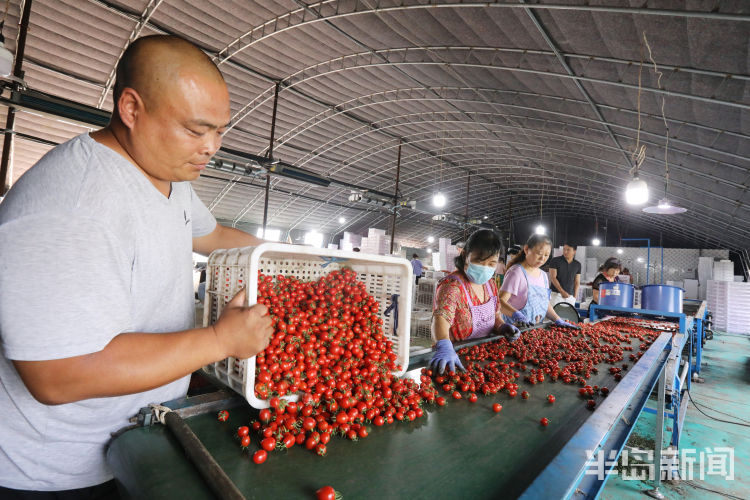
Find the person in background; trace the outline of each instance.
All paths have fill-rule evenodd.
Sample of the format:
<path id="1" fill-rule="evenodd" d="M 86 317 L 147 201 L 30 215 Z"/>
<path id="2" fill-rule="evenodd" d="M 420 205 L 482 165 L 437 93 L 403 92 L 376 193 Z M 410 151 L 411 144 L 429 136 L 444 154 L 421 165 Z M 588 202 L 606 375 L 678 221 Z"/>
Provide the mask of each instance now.
<path id="1" fill-rule="evenodd" d="M 419 285 L 418 284 L 422 273 L 423 264 L 418 258 L 418 256 L 415 252 L 412 256 L 411 263 L 415 280 L 415 284 Z"/>
<path id="2" fill-rule="evenodd" d="M 545 235 L 534 234 L 528 239 L 521 252 L 514 257 L 509 263 L 500 292 L 501 309 L 504 321 L 522 327 L 532 326 L 540 322 L 546 317 L 554 321 L 554 325 L 578 329 L 579 327 L 560 318 L 552 308 L 549 298 L 550 292 L 547 276 L 540 268 L 548 260 L 551 250 L 551 239 Z"/>
<path id="3" fill-rule="evenodd" d="M 494 279 L 498 290 L 501 286 L 503 281 L 504 274 L 506 269 L 506 265 L 504 259 L 500 259 L 496 267 L 495 272 Z"/>
<path id="4" fill-rule="evenodd" d="M 630 272 L 628 268 L 623 268 L 621 272 L 618 274 L 617 278 L 618 282 L 629 283 L 627 284 L 632 284 L 632 277 Z"/>
<path id="5" fill-rule="evenodd" d="M 119 498 L 113 475 L 105 461 L 105 448 L 113 432 L 125 427 L 140 408 L 185 396 L 192 371 L 228 357 L 249 358 L 264 350 L 274 329 L 265 305 L 247 306 L 244 289 L 228 302 L 214 325 L 194 329 L 192 251 L 206 256 L 216 249 L 259 245 L 260 239 L 234 228 L 219 225 L 191 187 L 219 147 L 231 116 L 229 92 L 219 69 L 201 49 L 179 37 L 158 35 L 139 38 L 130 44 L 117 64 L 111 120 L 105 128 L 78 136 L 50 150 L 12 186 L 0 207 L 0 340 L 2 344 L 0 368 L 0 499 Z"/>
<path id="6" fill-rule="evenodd" d="M 433 309 L 432 330 L 435 341 L 435 351 L 430 364 L 441 373 L 448 367 L 451 372 L 457 368 L 464 369 L 453 346 L 452 342 L 484 337 L 496 332 L 504 335 L 511 341 L 516 340 L 520 334 L 520 330 L 512 325 L 505 325 L 501 315 L 497 289 L 492 279 L 502 250 L 502 244 L 498 236 L 491 230 L 478 230 L 471 235 L 466 242 L 463 251 L 455 259 L 456 270 L 448 275 L 438 283 Z"/>
<path id="7" fill-rule="evenodd" d="M 522 248 L 520 245 L 514 244 L 508 249 L 505 261 L 506 266 L 506 270 L 507 270 L 509 262 L 517 255 L 521 252 Z"/>
<path id="8" fill-rule="evenodd" d="M 579 261 L 575 260 L 575 254 L 578 246 L 566 242 L 563 247 L 563 255 L 552 258 L 549 262 L 549 276 L 551 287 L 551 293 L 550 300 L 552 307 L 561 302 L 566 302 L 574 306 L 580 285 L 581 271 L 581 265 Z"/>
<path id="9" fill-rule="evenodd" d="M 622 266 L 620 260 L 615 257 L 609 257 L 601 267 L 598 275 L 597 275 L 592 283 L 592 291 L 593 293 L 592 304 L 598 304 L 600 296 L 599 291 L 601 283 L 608 282 L 615 282 Z"/>

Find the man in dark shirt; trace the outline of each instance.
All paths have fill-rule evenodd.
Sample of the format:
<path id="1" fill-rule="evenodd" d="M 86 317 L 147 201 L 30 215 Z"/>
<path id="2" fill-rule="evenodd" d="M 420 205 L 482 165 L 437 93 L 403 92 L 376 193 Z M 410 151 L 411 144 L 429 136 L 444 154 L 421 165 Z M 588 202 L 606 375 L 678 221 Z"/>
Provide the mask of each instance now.
<path id="1" fill-rule="evenodd" d="M 567 302 L 574 306 L 580 285 L 581 263 L 574 259 L 577 247 L 578 246 L 566 243 L 563 248 L 563 255 L 550 259 L 549 266 L 550 287 L 551 291 L 550 304 L 553 306 L 559 302 Z"/>

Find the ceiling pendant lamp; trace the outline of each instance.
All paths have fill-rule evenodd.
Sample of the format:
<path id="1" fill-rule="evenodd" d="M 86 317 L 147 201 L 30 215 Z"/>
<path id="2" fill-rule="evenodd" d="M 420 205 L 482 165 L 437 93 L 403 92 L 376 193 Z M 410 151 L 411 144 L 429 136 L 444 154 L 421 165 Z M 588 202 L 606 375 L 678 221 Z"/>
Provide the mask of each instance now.
<path id="1" fill-rule="evenodd" d="M 643 205 L 649 200 L 649 190 L 647 184 L 636 175 L 629 183 L 626 189 L 626 202 L 630 205 Z"/>

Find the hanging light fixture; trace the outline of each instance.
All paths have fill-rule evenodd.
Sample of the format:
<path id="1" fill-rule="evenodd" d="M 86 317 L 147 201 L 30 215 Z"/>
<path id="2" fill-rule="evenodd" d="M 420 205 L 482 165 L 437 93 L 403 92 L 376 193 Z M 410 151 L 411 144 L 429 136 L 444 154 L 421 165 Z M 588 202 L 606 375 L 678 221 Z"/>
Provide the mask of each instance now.
<path id="1" fill-rule="evenodd" d="M 600 246 L 601 242 L 601 241 L 598 237 L 598 217 L 595 216 L 595 235 L 592 240 L 592 245 L 595 246 Z"/>
<path id="2" fill-rule="evenodd" d="M 539 224 L 535 228 L 535 234 L 540 235 L 546 235 L 546 227 L 542 224 L 543 210 L 543 206 L 544 184 L 544 177 L 542 177 L 542 186 L 540 198 L 539 216 L 540 218 Z"/>
<path id="3" fill-rule="evenodd" d="M 427 241 L 429 243 L 433 243 L 435 240 L 434 236 L 428 236 Z"/>
<path id="4" fill-rule="evenodd" d="M 343 224 L 347 222 L 346 221 L 345 217 L 342 216 L 338 218 L 338 220 L 339 224 Z"/>
<path id="5" fill-rule="evenodd" d="M 668 215 L 673 214 L 684 213 L 688 209 L 672 205 L 667 196 L 669 177 L 668 150 L 669 142 L 669 128 L 664 109 L 665 105 L 665 96 L 662 96 L 661 112 L 666 131 L 666 135 L 664 152 L 665 178 L 664 197 L 660 200 L 656 206 L 651 206 L 643 208 L 644 213 Z M 653 58 L 650 48 L 644 31 L 644 41 L 649 53 L 649 58 L 654 67 L 655 74 L 658 74 L 657 86 L 660 90 L 662 88 L 660 83 L 663 73 L 658 68 Z"/>
<path id="6" fill-rule="evenodd" d="M 648 201 L 649 197 L 649 191 L 646 182 L 642 180 L 635 175 L 626 188 L 626 202 L 631 205 L 642 205 Z"/>
<path id="7" fill-rule="evenodd" d="M 433 197 L 432 201 L 434 206 L 438 208 L 443 208 L 446 204 L 446 198 L 444 194 L 439 191 L 433 195 Z"/>
<path id="8" fill-rule="evenodd" d="M 619 248 L 617 250 L 617 254 L 621 255 L 622 253 L 623 255 L 623 249 Z"/>
<path id="9" fill-rule="evenodd" d="M 442 184 L 443 178 L 443 154 L 445 143 L 445 134 L 443 134 L 439 160 L 440 160 L 438 174 L 439 172 L 438 189 L 433 195 L 432 201 L 433 205 L 437 208 L 443 208 L 446 204 L 447 201 L 445 195 L 441 192 L 439 188 Z"/>

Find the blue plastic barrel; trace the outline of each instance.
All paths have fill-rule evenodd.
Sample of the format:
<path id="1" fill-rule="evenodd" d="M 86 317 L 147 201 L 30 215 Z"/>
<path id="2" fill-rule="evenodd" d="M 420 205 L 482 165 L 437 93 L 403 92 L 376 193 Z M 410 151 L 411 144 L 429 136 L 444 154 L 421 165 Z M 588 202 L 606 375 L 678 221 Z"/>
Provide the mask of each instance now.
<path id="1" fill-rule="evenodd" d="M 634 296 L 634 286 L 630 284 L 614 282 L 602 282 L 599 286 L 599 304 L 603 306 L 608 306 L 633 308 Z"/>
<path id="2" fill-rule="evenodd" d="M 683 302 L 684 290 L 678 287 L 660 284 L 642 286 L 641 292 L 641 307 L 645 309 L 675 313 L 683 313 Z"/>

